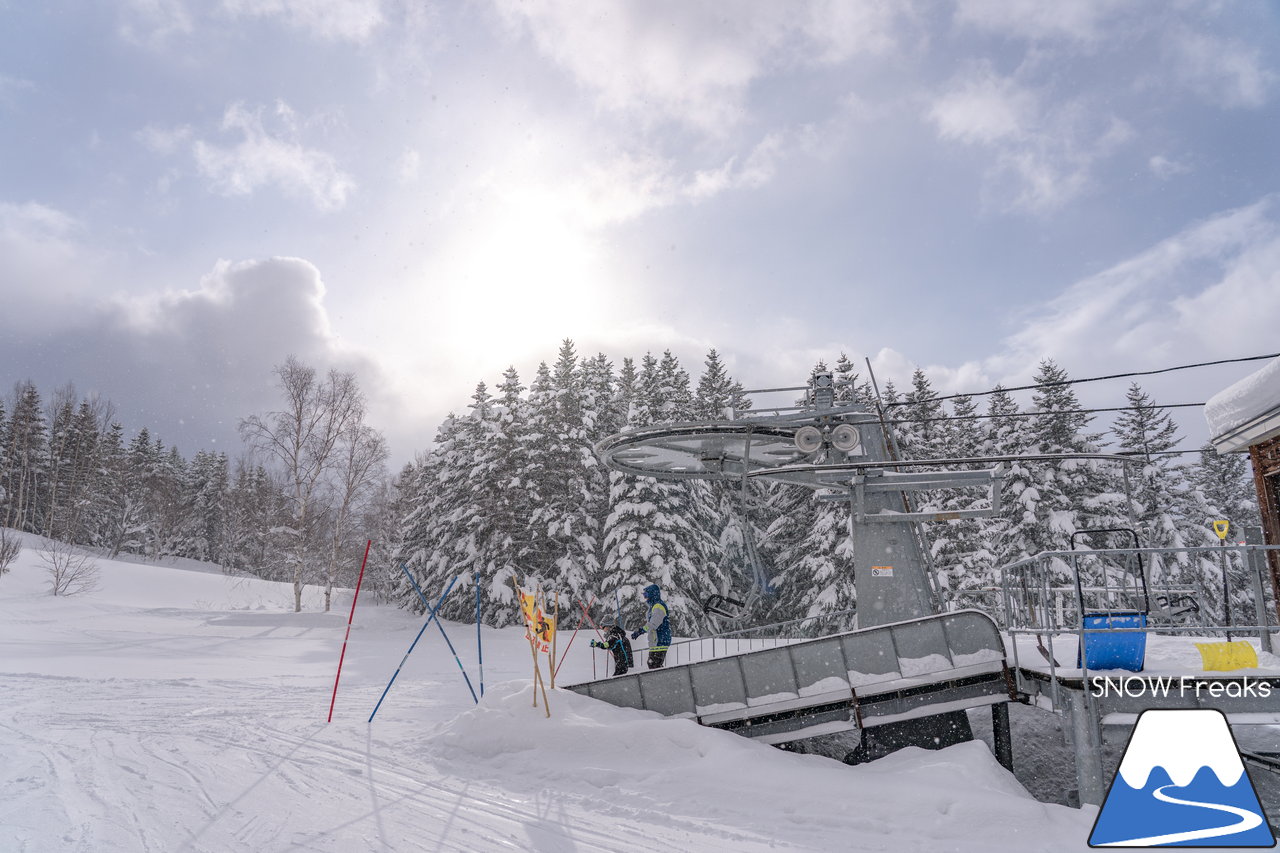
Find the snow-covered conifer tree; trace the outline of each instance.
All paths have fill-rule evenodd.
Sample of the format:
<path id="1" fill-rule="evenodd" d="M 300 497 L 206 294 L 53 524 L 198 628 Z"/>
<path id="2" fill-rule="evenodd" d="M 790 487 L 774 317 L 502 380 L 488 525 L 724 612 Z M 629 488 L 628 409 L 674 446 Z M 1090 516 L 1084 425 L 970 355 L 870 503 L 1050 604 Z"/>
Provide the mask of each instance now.
<path id="1" fill-rule="evenodd" d="M 2 525 L 16 529 L 33 530 L 38 518 L 38 501 L 40 489 L 48 474 L 48 429 L 42 408 L 39 392 L 33 382 L 25 381 L 15 386 L 13 409 L 0 442 L 4 446 L 8 463 L 8 476 L 6 482 L 0 484 L 7 497 Z"/>
<path id="2" fill-rule="evenodd" d="M 584 380 L 572 341 L 564 340 L 546 390 L 530 395 L 530 431 L 540 437 L 530 450 L 537 472 L 537 499 L 531 517 L 539 567 L 551 589 L 566 592 L 581 599 L 599 573 L 597 542 L 599 534 L 591 490 L 597 479 L 599 462 L 592 451 L 590 436 L 594 413 L 584 409 Z"/>
<path id="3" fill-rule="evenodd" d="M 754 483 L 706 481 L 703 488 L 693 490 L 699 504 L 699 523 L 715 538 L 703 560 L 709 580 L 719 593 L 745 601 L 751 595 L 757 572 L 756 561 L 761 558 L 753 544 L 761 538 L 759 501 L 752 496 L 757 492 Z M 716 350 L 710 349 L 693 399 L 693 414 L 698 419 L 718 420 L 726 417 L 729 411 L 736 417 L 750 408 L 750 402 L 743 392 L 741 384 L 730 377 Z M 762 577 L 767 581 L 768 572 L 761 566 Z"/>
<path id="4" fill-rule="evenodd" d="M 627 476 L 611 479 L 610 508 L 604 535 L 606 560 L 603 587 L 598 594 L 607 611 L 617 594 L 621 597 L 626 621 L 628 609 L 636 612 L 641 590 L 649 583 L 659 584 L 671 609 L 674 630 L 686 632 L 702 626 L 701 601 L 715 590 L 704 569 L 705 555 L 709 549 L 709 534 L 698 526 L 695 491 L 686 483 Z M 669 351 L 661 361 L 646 353 L 637 380 L 636 397 L 628 427 L 688 420 L 692 402 L 688 376 Z"/>
<path id="5" fill-rule="evenodd" d="M 926 527 L 941 591 L 952 607 L 989 606 L 993 600 L 991 595 L 975 591 L 991 585 L 993 558 L 982 536 L 984 518 L 963 518 L 950 521 L 930 523 Z M 941 443 L 947 456 L 951 458 L 970 458 L 983 455 L 984 435 L 977 419 L 977 406 L 971 397 L 964 396 L 953 399 L 951 420 L 945 421 Z M 946 490 L 939 494 L 936 504 L 941 511 L 964 511 L 990 508 L 990 502 L 987 493 L 973 488 Z"/>

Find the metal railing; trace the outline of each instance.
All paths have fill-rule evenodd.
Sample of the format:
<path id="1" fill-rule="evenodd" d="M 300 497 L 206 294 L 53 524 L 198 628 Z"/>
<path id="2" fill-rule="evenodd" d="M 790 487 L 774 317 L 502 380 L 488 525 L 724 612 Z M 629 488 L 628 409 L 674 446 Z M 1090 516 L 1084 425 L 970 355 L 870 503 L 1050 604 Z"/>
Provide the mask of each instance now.
<path id="1" fill-rule="evenodd" d="M 675 665 L 695 662 L 781 646 L 849 631 L 857 627 L 856 608 L 824 614 L 729 631 L 706 636 L 675 641 L 670 644 L 664 665 Z M 634 648 L 635 670 L 645 670 L 647 648 Z"/>
<path id="2" fill-rule="evenodd" d="M 1052 701 L 1060 707 L 1060 684 L 1063 670 L 1089 684 L 1089 658 L 1085 645 L 1086 636 L 1097 634 L 1160 634 L 1206 636 L 1257 634 L 1262 651 L 1272 652 L 1271 633 L 1275 628 L 1264 569 L 1266 551 L 1280 551 L 1280 546 L 1234 545 L 1184 548 L 1139 548 L 1044 552 L 1001 567 L 1001 592 L 1004 628 L 1011 639 L 1011 655 L 1021 691 L 1024 686 L 1019 636 L 1034 636 L 1043 662 L 1036 662 L 1037 669 L 1047 665 Z M 1206 569 L 1205 561 L 1215 563 L 1221 574 L 1211 582 L 1204 578 L 1189 587 L 1205 597 L 1207 606 L 1198 608 L 1196 624 L 1173 624 L 1170 608 L 1151 609 L 1150 600 L 1188 595 L 1186 583 L 1175 586 L 1166 577 L 1151 577 L 1164 571 L 1163 557 L 1186 555 L 1200 564 L 1178 566 L 1193 575 Z M 1143 613 L 1148 619 L 1144 627 L 1085 627 L 1085 615 L 1126 613 Z M 1075 636 L 1079 666 L 1062 666 L 1053 640 L 1064 635 Z M 1250 616 L 1237 620 L 1232 617 L 1232 609 L 1244 604 Z M 1084 691 L 1084 702 L 1092 711 L 1089 690 Z M 1213 601 L 1216 585 L 1220 600 Z"/>

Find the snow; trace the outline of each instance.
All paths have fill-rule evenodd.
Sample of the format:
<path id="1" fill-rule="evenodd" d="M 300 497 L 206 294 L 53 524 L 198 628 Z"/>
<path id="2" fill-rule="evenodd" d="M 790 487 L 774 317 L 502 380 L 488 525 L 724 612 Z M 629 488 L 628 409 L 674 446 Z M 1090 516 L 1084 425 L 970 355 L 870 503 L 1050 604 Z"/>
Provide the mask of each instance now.
<path id="1" fill-rule="evenodd" d="M 534 706 L 522 629 L 484 630 L 485 698 L 475 706 L 438 632 L 425 633 L 371 725 L 368 715 L 422 623 L 417 616 L 361 600 L 350 637 L 333 723 L 325 724 L 351 593 L 335 596 L 335 611 L 293 613 L 289 586 L 182 568 L 101 560 L 101 589 L 79 598 L 51 598 L 34 548 L 27 548 L 0 582 L 0 756 L 0 851 L 42 851 L 521 851 L 1008 850 L 1083 850 L 1095 813 L 1036 802 L 978 741 L 935 752 L 910 748 L 868 765 L 850 767 L 820 756 L 789 753 L 691 722 L 609 705 L 567 691 L 551 690 L 552 717 Z M 462 661 L 477 682 L 475 626 L 445 624 Z M 591 677 L 591 651 L 579 641 L 558 676 L 565 683 Z M 321 595 L 309 587 L 304 605 L 314 609 Z"/>
<path id="2" fill-rule="evenodd" d="M 931 654 L 918 658 L 898 657 L 902 676 L 919 676 L 932 675 L 952 669 L 953 665 L 951 659 L 944 655 L 936 654 Z"/>
<path id="3" fill-rule="evenodd" d="M 1280 406 L 1280 357 L 1210 398 L 1205 406 L 1205 415 L 1212 437 L 1221 436 Z"/>
<path id="4" fill-rule="evenodd" d="M 1135 730 L 1119 769 L 1127 785 L 1138 790 L 1145 788 L 1151 771 L 1157 766 L 1164 767 L 1175 787 L 1188 786 L 1202 767 L 1210 768 L 1224 787 L 1234 786 L 1245 771 L 1225 718 L 1216 710 L 1146 711 Z"/>
<path id="5" fill-rule="evenodd" d="M 895 671 L 883 673 L 865 673 L 849 669 L 848 676 L 849 683 L 855 688 L 877 685 L 886 682 L 901 680 L 903 676 L 901 672 Z"/>
<path id="6" fill-rule="evenodd" d="M 971 653 L 953 653 L 953 660 L 956 668 L 960 668 L 985 663 L 990 663 L 1003 660 L 1004 658 L 1000 652 L 993 649 L 980 649 Z"/>
<path id="7" fill-rule="evenodd" d="M 1172 636 L 1148 632 L 1144 667 L 1140 675 L 1154 677 L 1189 675 L 1258 676 L 1280 676 L 1280 656 L 1262 651 L 1258 638 L 1235 636 L 1234 640 L 1248 642 L 1253 646 L 1260 666 L 1253 668 L 1244 668 L 1221 673 L 1206 673 L 1203 669 L 1203 660 L 1195 643 L 1223 641 L 1222 637 Z M 1071 633 L 1045 634 L 1039 636 L 1061 665 L 1055 668 L 1056 674 L 1062 678 L 1080 678 L 1084 672 L 1076 666 L 1079 636 Z M 1051 667 L 1037 648 L 1037 635 L 1019 634 L 1017 638 L 1017 666 L 1049 673 Z M 1126 670 L 1090 669 L 1090 675 L 1134 675 Z M 1015 659 L 1010 643 L 1009 660 L 1012 667 Z"/>
<path id="8" fill-rule="evenodd" d="M 822 679 L 810 685 L 802 686 L 799 691 L 799 696 L 806 697 L 849 690 L 850 686 L 846 680 L 835 675 Z"/>

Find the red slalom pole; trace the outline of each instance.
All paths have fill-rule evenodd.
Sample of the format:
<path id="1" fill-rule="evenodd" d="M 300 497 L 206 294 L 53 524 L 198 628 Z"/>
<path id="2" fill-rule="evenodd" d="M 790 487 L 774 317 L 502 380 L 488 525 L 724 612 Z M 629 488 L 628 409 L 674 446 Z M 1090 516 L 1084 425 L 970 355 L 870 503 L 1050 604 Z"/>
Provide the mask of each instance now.
<path id="1" fill-rule="evenodd" d="M 367 540 L 366 548 L 353 598 L 350 614 L 340 658 L 327 722 L 331 722 L 334 708 L 340 675 L 352 623 L 357 600 L 371 545 L 371 540 Z"/>
<path id="2" fill-rule="evenodd" d="M 602 642 L 604 641 L 604 636 L 590 615 L 587 609 L 580 600 L 578 603 L 581 609 L 588 622 L 595 631 Z"/>
<path id="3" fill-rule="evenodd" d="M 582 620 L 578 619 L 578 624 L 558 663 L 553 673 L 553 681 L 559 670 L 562 665 L 575 638 L 582 626 Z M 588 603 L 588 608 L 593 605 L 595 601 L 594 595 L 589 605 Z"/>

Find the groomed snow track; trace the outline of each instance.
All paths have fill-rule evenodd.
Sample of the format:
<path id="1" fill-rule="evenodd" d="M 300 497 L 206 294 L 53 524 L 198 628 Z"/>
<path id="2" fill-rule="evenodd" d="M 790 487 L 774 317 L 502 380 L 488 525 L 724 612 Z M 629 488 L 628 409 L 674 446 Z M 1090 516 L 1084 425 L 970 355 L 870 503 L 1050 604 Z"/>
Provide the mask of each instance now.
<path id="1" fill-rule="evenodd" d="M 566 688 L 615 705 L 655 711 L 666 716 L 695 719 L 699 724 L 725 729 L 767 743 L 780 743 L 848 730 L 867 728 L 1014 700 L 1013 679 L 1007 666 L 1004 644 L 995 623 L 981 611 L 967 610 L 893 623 L 770 648 L 573 685 Z"/>

